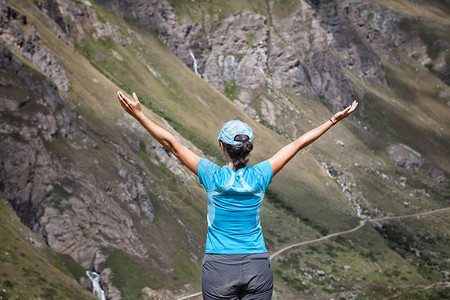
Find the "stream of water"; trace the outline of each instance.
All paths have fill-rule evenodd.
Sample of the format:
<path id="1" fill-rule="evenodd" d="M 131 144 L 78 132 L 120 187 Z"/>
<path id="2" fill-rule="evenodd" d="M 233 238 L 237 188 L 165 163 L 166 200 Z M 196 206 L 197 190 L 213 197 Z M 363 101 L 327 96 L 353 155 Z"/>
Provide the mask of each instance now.
<path id="1" fill-rule="evenodd" d="M 343 193 L 345 194 L 348 199 L 354 206 L 358 217 L 361 218 L 362 218 L 362 211 L 361 207 L 351 195 L 348 191 L 346 186 L 336 177 L 332 175 L 327 166 L 324 166 L 325 169 L 328 175 L 338 183 L 341 188 Z"/>
<path id="2" fill-rule="evenodd" d="M 194 70 L 197 75 L 201 78 L 202 78 L 201 74 L 199 72 L 198 74 L 198 69 L 197 62 L 193 53 L 190 50 L 190 54 L 193 60 L 194 66 Z"/>
<path id="3" fill-rule="evenodd" d="M 89 271 L 86 271 L 87 276 L 88 276 L 92 283 L 93 289 L 93 294 L 99 298 L 101 300 L 106 300 L 105 294 L 103 290 L 100 285 L 100 276 L 98 273 Z"/>

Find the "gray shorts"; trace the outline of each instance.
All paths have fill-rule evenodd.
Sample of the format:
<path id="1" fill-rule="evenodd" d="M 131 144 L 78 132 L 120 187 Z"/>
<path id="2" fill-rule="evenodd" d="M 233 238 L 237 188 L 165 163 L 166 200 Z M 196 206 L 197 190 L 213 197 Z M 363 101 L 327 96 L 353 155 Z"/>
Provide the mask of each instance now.
<path id="1" fill-rule="evenodd" d="M 203 260 L 202 283 L 202 287 L 203 299 L 207 300 L 218 299 L 263 300 L 270 300 L 272 296 L 273 286 L 273 274 L 268 253 L 261 253 L 257 254 L 206 254 Z"/>

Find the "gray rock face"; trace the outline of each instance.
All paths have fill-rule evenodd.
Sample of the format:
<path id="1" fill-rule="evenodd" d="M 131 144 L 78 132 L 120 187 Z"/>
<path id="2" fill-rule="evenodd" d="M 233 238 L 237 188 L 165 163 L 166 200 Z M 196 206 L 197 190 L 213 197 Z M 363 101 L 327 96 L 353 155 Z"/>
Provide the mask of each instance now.
<path id="1" fill-rule="evenodd" d="M 3 3 L 0 7 L 1 8 L 0 23 L 0 39 L 8 46 L 13 48 L 25 57 L 45 75 L 62 91 L 67 92 L 69 89 L 69 83 L 64 69 L 55 55 L 50 52 L 41 45 L 39 41 L 41 39 L 35 28 L 29 33 L 21 32 L 20 25 L 27 25 L 27 20 L 26 16 L 20 14 L 12 8 Z"/>
<path id="2" fill-rule="evenodd" d="M 142 290 L 142 295 L 145 300 L 151 300 L 155 299 L 160 300 L 165 300 L 174 299 L 174 296 L 172 291 L 167 289 L 155 290 L 152 289 L 148 287 L 144 287 Z"/>
<path id="3" fill-rule="evenodd" d="M 371 41 L 380 53 L 384 54 L 383 58 L 392 59 L 389 52 L 384 51 L 384 48 L 391 49 L 394 47 L 399 49 L 404 52 L 409 56 L 414 56 L 423 64 L 428 63 L 430 59 L 426 53 L 427 48 L 420 38 L 417 31 L 409 31 L 407 32 L 400 29 L 401 23 L 405 21 L 412 21 L 412 19 L 404 15 L 402 15 L 389 8 L 383 9 L 376 5 L 369 2 L 360 2 L 354 4 L 355 10 L 358 11 L 362 18 L 364 18 L 376 34 L 376 39 Z M 399 60 L 398 55 L 395 60 Z"/>
<path id="4" fill-rule="evenodd" d="M 81 6 L 72 1 L 56 0 L 52 0 L 41 2 L 37 0 L 34 0 L 34 4 L 45 14 L 54 21 L 57 25 L 50 28 L 63 42 L 73 49 L 75 49 L 74 44 L 87 37 L 86 33 L 92 34 L 93 39 L 99 39 L 108 37 L 118 44 L 123 46 L 127 44 L 134 44 L 128 37 L 124 37 L 119 31 L 117 27 L 109 22 L 103 23 L 98 17 L 95 9 L 94 9 L 89 1 L 85 1 Z"/>
<path id="5" fill-rule="evenodd" d="M 96 145 L 85 133 L 87 128 L 74 106 L 62 99 L 57 89 L 49 80 L 26 67 L 7 48 L 0 44 L 0 88 L 1 92 L 0 101 L 0 187 L 22 221 L 40 235 L 53 250 L 70 255 L 85 268 L 100 271 L 105 258 L 101 253 L 100 247 L 109 247 L 119 249 L 138 257 L 148 257 L 148 251 L 142 244 L 131 217 L 114 198 L 138 203 L 140 213 L 144 214 L 145 225 L 150 225 L 154 218 L 153 207 L 148 197 L 147 186 L 136 174 L 130 173 L 126 179 L 126 183 L 110 182 L 99 178 L 79 165 L 47 150 L 47 145 L 55 143 L 58 137 L 69 147 L 91 147 Z M 24 98 L 21 94 L 13 96 L 3 92 L 12 87 L 30 97 Z"/>
<path id="6" fill-rule="evenodd" d="M 127 196 L 123 197 L 129 204 L 131 211 L 140 216 L 141 212 L 146 216 L 141 221 L 143 225 L 149 225 L 153 222 L 155 217 L 154 210 L 153 206 L 149 198 L 147 189 L 145 185 L 144 181 L 142 177 L 135 174 L 130 174 L 124 170 L 120 170 L 119 174 L 122 178 L 126 180 L 126 190 L 122 190 L 122 194 Z"/>
<path id="7" fill-rule="evenodd" d="M 16 53 L 30 59 L 25 54 L 40 47 L 39 33 L 33 30 L 31 34 L 24 33 L 14 23 L 22 18 L 4 13 L 8 21 L 0 25 L 3 40 L 0 44 L 0 116 L 0 188 L 23 222 L 39 234 L 48 245 L 57 252 L 68 254 L 86 269 L 93 270 L 104 275 L 104 287 L 109 299 L 120 299 L 120 293 L 110 283 L 111 274 L 101 268 L 107 258 L 100 248 L 118 249 L 130 255 L 143 259 L 148 258 L 149 254 L 135 226 L 136 219 L 143 226 L 151 226 L 155 218 L 155 211 L 149 195 L 153 183 L 145 179 L 145 167 L 130 154 L 129 150 L 137 153 L 142 150 L 139 142 L 124 134 L 127 144 L 123 145 L 104 139 L 102 145 L 91 139 L 94 134 L 83 121 L 75 106 L 62 98 L 53 77 L 47 74 L 47 79 L 27 67 L 10 50 L 18 40 L 26 40 L 24 48 Z M 95 39 L 107 35 L 120 44 L 129 42 L 111 25 L 98 21 L 94 10 L 87 5 L 77 8 L 72 1 L 58 1 L 58 7 L 41 7 L 42 11 L 56 21 L 62 21 L 53 32 L 62 32 L 74 41 L 82 37 L 84 29 L 72 28 L 60 19 L 71 20 L 88 31 L 92 31 Z M 118 176 L 116 181 L 104 179 L 57 151 L 58 147 L 68 147 L 70 152 L 88 148 L 94 151 L 106 146 L 115 153 Z M 145 143 L 146 151 L 158 157 L 149 157 L 155 165 L 162 164 L 170 170 L 182 184 L 188 177 L 182 172 L 182 166 L 155 141 L 147 138 Z M 11 95 L 2 92 L 12 87 L 20 91 L 20 95 Z M 125 117 L 117 122 L 129 128 L 129 120 Z M 133 128 L 136 134 L 141 134 L 142 128 Z M 99 164 L 94 160 L 91 165 Z M 53 5 L 50 1 L 44 5 Z"/>
<path id="8" fill-rule="evenodd" d="M 269 1 L 267 8 L 267 17 L 245 11 L 237 12 L 218 22 L 217 15 L 206 14 L 201 24 L 197 23 L 180 25 L 172 7 L 165 1 L 140 0 L 140 1 L 118 1 L 99 1 L 127 16 L 136 19 L 140 24 L 158 30 L 163 43 L 188 66 L 192 67 L 193 63 L 190 51 L 195 55 L 200 72 L 205 80 L 237 101 L 238 105 L 259 121 L 273 122 L 263 117 L 260 101 L 249 101 L 229 92 L 237 88 L 251 91 L 260 88 L 276 89 L 310 98 L 319 98 L 328 102 L 336 109 L 348 104 L 355 98 L 348 74 L 349 70 L 363 82 L 369 85 L 386 83 L 385 75 L 381 65 L 381 58 L 397 64 L 402 62 L 398 50 L 418 59 L 424 65 L 432 61 L 427 55 L 427 47 L 421 40 L 417 32 L 403 30 L 400 24 L 409 18 L 390 9 L 385 9 L 368 1 L 350 0 L 332 2 L 314 1 L 299 1 L 291 4 L 287 12 L 277 12 L 281 4 Z M 443 60 L 447 52 L 443 51 L 439 57 L 432 62 L 432 68 L 444 73 L 447 67 Z M 274 111 L 269 114 L 274 115 L 287 107 L 284 101 L 276 97 L 270 97 Z"/>
<path id="9" fill-rule="evenodd" d="M 204 79 L 220 90 L 224 90 L 226 85 L 235 85 L 251 89 L 265 86 L 266 79 L 267 59 L 268 50 L 267 46 L 268 30 L 265 26 L 266 18 L 260 15 L 256 15 L 243 11 L 229 16 L 223 22 L 223 26 L 216 31 L 211 33 L 210 39 L 213 46 L 210 53 L 206 59 L 204 69 L 202 70 Z"/>
<path id="10" fill-rule="evenodd" d="M 391 158 L 395 164 L 405 169 L 412 171 L 416 171 L 422 167 L 424 163 L 424 161 L 421 154 L 407 146 L 403 144 L 398 144 L 394 145 L 390 145 L 387 150 Z"/>
<path id="11" fill-rule="evenodd" d="M 346 68 L 352 69 L 361 79 L 369 84 L 383 83 L 385 81 L 377 50 L 385 56 L 394 56 L 395 52 L 383 39 L 383 45 L 373 50 L 364 43 L 351 37 L 364 36 L 372 40 L 381 40 L 382 38 L 367 22 L 363 21 L 358 11 L 345 1 L 336 6 L 324 4 L 314 6 L 302 1 L 287 15 L 270 14 L 272 27 L 267 26 L 267 17 L 244 11 L 233 14 L 224 19 L 220 27 L 214 28 L 209 32 L 202 31 L 199 24 L 179 25 L 171 7 L 163 1 L 152 9 L 152 13 L 148 18 L 159 24 L 156 28 L 160 31 L 162 41 L 181 59 L 188 65 L 193 65 L 188 51 L 193 51 L 199 64 L 199 69 L 204 79 L 220 90 L 224 90 L 233 85 L 247 89 L 265 88 L 269 80 L 276 88 L 309 97 L 326 97 L 336 108 L 349 103 L 353 97 L 346 73 Z M 198 40 L 200 36 L 208 42 L 197 43 L 193 41 L 194 37 Z M 355 21 L 359 22 L 356 27 L 351 23 Z M 310 30 L 302 30 L 308 26 Z"/>
<path id="12" fill-rule="evenodd" d="M 102 271 L 100 275 L 101 279 L 100 283 L 105 293 L 106 298 L 110 300 L 118 300 L 122 299 L 120 291 L 115 287 L 112 285 L 111 280 L 114 276 L 114 275 L 111 269 L 107 268 Z"/>

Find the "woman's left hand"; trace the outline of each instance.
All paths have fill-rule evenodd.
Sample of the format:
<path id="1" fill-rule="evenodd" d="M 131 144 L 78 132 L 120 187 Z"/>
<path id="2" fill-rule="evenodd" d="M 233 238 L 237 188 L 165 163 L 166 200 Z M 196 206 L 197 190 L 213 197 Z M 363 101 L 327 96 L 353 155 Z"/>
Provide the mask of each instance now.
<path id="1" fill-rule="evenodd" d="M 334 122 L 332 123 L 336 123 L 347 117 L 355 110 L 358 105 L 358 102 L 354 101 L 353 100 L 352 104 L 343 110 L 335 114 L 331 119 Z"/>
<path id="2" fill-rule="evenodd" d="M 135 118 L 138 119 L 141 114 L 142 114 L 142 110 L 140 102 L 135 93 L 132 94 L 135 101 L 133 101 L 127 98 L 123 93 L 119 91 L 117 94 L 118 95 L 118 99 L 123 109 L 129 114 Z"/>

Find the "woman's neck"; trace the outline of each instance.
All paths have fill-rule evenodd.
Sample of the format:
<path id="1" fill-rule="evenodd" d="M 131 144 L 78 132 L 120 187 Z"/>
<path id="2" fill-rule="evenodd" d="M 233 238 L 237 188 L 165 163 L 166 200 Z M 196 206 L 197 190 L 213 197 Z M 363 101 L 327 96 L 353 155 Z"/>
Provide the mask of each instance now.
<path id="1" fill-rule="evenodd" d="M 232 161 L 227 161 L 226 165 L 233 169 L 235 172 L 236 170 L 236 169 Z"/>

